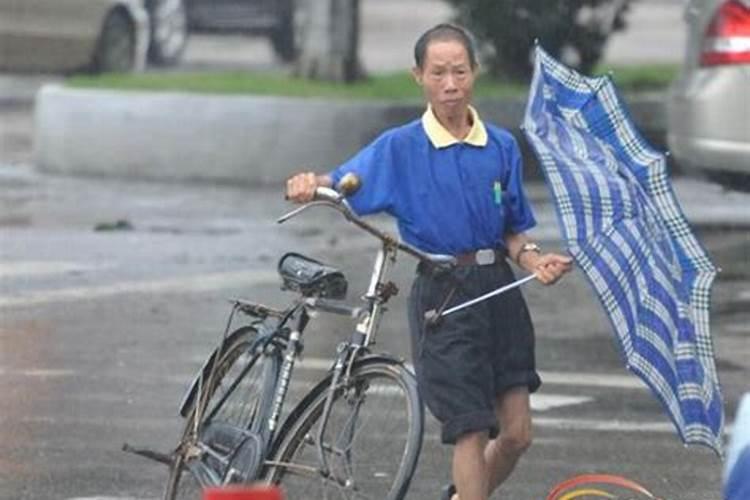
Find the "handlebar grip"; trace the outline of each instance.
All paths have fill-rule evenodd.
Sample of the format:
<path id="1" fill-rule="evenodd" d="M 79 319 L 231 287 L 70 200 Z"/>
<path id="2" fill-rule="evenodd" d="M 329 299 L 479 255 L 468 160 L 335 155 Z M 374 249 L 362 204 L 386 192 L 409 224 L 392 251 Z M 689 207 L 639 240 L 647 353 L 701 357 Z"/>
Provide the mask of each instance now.
<path id="1" fill-rule="evenodd" d="M 344 175 L 340 180 L 335 189 L 344 196 L 347 197 L 352 195 L 357 192 L 360 188 L 362 184 L 360 178 L 355 174 L 350 172 Z"/>

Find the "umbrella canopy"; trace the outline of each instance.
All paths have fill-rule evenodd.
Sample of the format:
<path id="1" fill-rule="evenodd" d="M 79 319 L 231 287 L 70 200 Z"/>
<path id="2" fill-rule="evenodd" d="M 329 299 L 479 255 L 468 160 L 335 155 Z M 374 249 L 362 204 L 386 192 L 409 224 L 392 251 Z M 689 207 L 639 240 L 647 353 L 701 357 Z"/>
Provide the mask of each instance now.
<path id="1" fill-rule="evenodd" d="M 609 76 L 594 78 L 585 77 L 566 67 L 537 47 L 535 68 L 523 128 L 541 164 L 555 204 L 563 239 L 573 257 L 592 285 L 610 319 L 627 367 L 644 381 L 663 404 L 683 441 L 707 445 L 721 455 L 724 416 L 709 327 L 710 288 L 717 271 L 693 234 L 680 208 L 667 177 L 665 156 L 648 145 L 636 130 Z"/>

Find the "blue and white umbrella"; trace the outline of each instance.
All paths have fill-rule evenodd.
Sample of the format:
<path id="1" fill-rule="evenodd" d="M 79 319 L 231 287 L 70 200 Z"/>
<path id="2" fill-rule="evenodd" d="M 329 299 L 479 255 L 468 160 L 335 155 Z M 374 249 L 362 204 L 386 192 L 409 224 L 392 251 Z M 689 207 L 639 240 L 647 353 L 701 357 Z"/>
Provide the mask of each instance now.
<path id="1" fill-rule="evenodd" d="M 679 206 L 667 177 L 665 156 L 648 145 L 635 128 L 609 76 L 593 78 L 583 76 L 563 65 L 537 47 L 535 69 L 523 126 L 543 169 L 554 200 L 563 239 L 569 251 L 592 285 L 610 319 L 627 367 L 644 381 L 663 404 L 683 442 L 707 445 L 721 455 L 724 415 L 709 327 L 710 289 L 717 270 L 693 234 Z"/>

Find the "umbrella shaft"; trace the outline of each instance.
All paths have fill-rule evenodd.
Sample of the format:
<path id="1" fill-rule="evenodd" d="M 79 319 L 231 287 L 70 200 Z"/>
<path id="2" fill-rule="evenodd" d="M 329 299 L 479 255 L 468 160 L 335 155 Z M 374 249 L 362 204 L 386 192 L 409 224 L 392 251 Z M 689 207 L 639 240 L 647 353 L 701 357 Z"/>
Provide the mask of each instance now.
<path id="1" fill-rule="evenodd" d="M 505 292 L 518 287 L 536 278 L 536 274 L 532 274 L 523 278 L 488 293 L 466 302 L 455 306 L 444 311 L 440 316 L 445 316 L 483 301 L 494 296 L 499 295 Z"/>

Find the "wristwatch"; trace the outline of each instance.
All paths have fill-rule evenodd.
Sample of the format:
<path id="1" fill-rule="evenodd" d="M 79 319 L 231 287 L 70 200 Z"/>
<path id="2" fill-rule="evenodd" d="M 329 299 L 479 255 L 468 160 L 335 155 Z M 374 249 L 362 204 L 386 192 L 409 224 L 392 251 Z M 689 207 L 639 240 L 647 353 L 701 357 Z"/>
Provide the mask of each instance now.
<path id="1" fill-rule="evenodd" d="M 526 252 L 532 251 L 538 254 L 542 253 L 541 252 L 541 247 L 536 243 L 532 242 L 528 242 L 523 244 L 520 250 L 516 256 L 516 261 L 520 266 L 520 260 L 522 255 Z"/>

